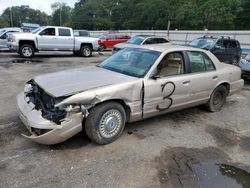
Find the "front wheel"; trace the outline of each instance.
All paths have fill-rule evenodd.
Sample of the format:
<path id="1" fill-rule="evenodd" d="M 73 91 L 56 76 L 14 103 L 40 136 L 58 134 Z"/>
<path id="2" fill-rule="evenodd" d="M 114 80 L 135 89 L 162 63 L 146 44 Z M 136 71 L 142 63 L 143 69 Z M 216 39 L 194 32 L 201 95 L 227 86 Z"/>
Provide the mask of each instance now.
<path id="1" fill-rule="evenodd" d="M 92 50 L 90 46 L 84 45 L 86 46 L 82 46 L 80 50 L 80 55 L 84 57 L 88 57 L 92 56 Z"/>
<path id="2" fill-rule="evenodd" d="M 123 107 L 118 103 L 114 102 L 107 102 L 109 103 L 104 103 L 99 105 L 95 107 L 91 110 L 89 115 L 86 120 L 85 127 L 86 133 L 89 138 L 94 142 L 101 145 L 108 144 L 114 141 L 118 138 L 119 138 L 123 131 L 125 125 L 126 117 L 125 111 Z"/>
<path id="3" fill-rule="evenodd" d="M 100 45 L 99 49 L 102 53 L 106 48 L 104 44 L 100 44 Z"/>
<path id="4" fill-rule="evenodd" d="M 209 100 L 206 106 L 207 106 L 208 110 L 212 112 L 220 111 L 226 102 L 226 99 L 228 92 L 225 86 L 221 85 L 219 86 L 215 89 L 211 95 Z"/>
<path id="5" fill-rule="evenodd" d="M 33 57 L 35 52 L 34 53 L 34 49 L 33 46 L 26 44 L 25 44 L 21 46 L 19 50 L 19 54 L 24 57 L 26 58 L 30 58 Z"/>
<path id="6" fill-rule="evenodd" d="M 238 65 L 239 63 L 239 58 L 238 57 L 234 57 L 232 60 L 232 64 L 234 65 Z"/>

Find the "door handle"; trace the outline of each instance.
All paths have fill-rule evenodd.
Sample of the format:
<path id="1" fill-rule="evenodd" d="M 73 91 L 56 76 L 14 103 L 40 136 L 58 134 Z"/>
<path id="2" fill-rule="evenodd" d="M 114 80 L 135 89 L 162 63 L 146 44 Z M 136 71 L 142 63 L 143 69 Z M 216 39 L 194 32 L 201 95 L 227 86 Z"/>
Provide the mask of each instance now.
<path id="1" fill-rule="evenodd" d="M 190 83 L 190 80 L 186 81 L 185 82 L 184 80 L 183 85 L 186 85 Z"/>
<path id="2" fill-rule="evenodd" d="M 219 76 L 213 76 L 213 78 L 215 81 L 218 77 Z"/>

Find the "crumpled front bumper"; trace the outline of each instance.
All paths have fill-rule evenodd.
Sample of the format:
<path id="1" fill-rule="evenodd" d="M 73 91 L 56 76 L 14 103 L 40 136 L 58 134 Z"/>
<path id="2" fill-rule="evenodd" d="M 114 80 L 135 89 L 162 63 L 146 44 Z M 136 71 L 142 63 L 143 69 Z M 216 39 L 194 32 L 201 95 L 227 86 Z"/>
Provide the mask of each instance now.
<path id="1" fill-rule="evenodd" d="M 81 112 L 74 114 L 69 117 L 66 117 L 63 122 L 59 125 L 58 125 L 53 122 L 43 118 L 41 115 L 41 111 L 39 111 L 35 109 L 33 104 L 29 103 L 29 104 L 25 101 L 25 97 L 23 92 L 17 95 L 17 103 L 18 113 L 20 118 L 24 124 L 31 134 L 30 136 L 25 135 L 21 134 L 25 137 L 35 142 L 42 144 L 51 145 L 59 143 L 64 141 L 75 135 L 80 132 L 81 132 L 82 128 L 82 123 L 83 117 Z M 33 128 L 38 129 L 42 129 L 47 130 L 49 131 L 41 135 L 37 135 L 33 130 Z"/>

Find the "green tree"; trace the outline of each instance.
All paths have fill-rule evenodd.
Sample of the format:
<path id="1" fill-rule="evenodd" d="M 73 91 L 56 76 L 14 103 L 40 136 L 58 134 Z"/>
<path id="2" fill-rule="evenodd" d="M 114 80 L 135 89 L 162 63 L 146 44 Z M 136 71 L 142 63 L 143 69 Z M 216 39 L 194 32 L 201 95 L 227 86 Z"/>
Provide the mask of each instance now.
<path id="1" fill-rule="evenodd" d="M 65 3 L 61 3 L 57 2 L 53 4 L 52 3 L 51 7 L 53 11 L 52 14 L 50 24 L 51 22 L 51 25 L 68 26 L 72 26 L 71 21 L 72 15 L 72 11 L 71 7 L 67 6 Z"/>
<path id="2" fill-rule="evenodd" d="M 15 6 L 14 7 L 10 7 L 4 10 L 3 14 L 0 16 L 2 17 L 8 22 L 8 26 L 14 25 L 12 26 L 15 27 L 20 27 L 21 23 L 26 22 L 32 23 L 36 23 L 42 25 L 47 25 L 48 23 L 48 17 L 46 13 L 42 12 L 39 10 L 35 10 L 27 7 L 21 6 L 22 7 Z M 12 22 L 11 20 L 12 17 Z"/>

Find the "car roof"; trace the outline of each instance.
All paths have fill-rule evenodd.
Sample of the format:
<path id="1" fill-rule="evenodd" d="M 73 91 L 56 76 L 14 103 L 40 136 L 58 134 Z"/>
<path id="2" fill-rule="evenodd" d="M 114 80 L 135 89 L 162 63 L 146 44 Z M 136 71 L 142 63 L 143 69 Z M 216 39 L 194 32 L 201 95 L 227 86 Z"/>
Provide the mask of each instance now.
<path id="1" fill-rule="evenodd" d="M 188 50 L 193 51 L 204 51 L 202 52 L 207 51 L 202 49 L 201 49 L 188 46 L 175 45 L 170 43 L 160 43 L 160 44 L 144 45 L 140 45 L 133 47 L 128 47 L 131 48 L 138 48 L 151 50 L 160 52 L 176 50 L 177 51 L 184 51 Z"/>
<path id="2" fill-rule="evenodd" d="M 223 39 L 227 40 L 238 41 L 236 39 L 230 38 L 230 36 L 215 35 L 210 35 L 212 36 L 205 35 L 205 36 L 197 38 L 198 39 L 205 39 L 203 38 L 208 39 Z"/>

